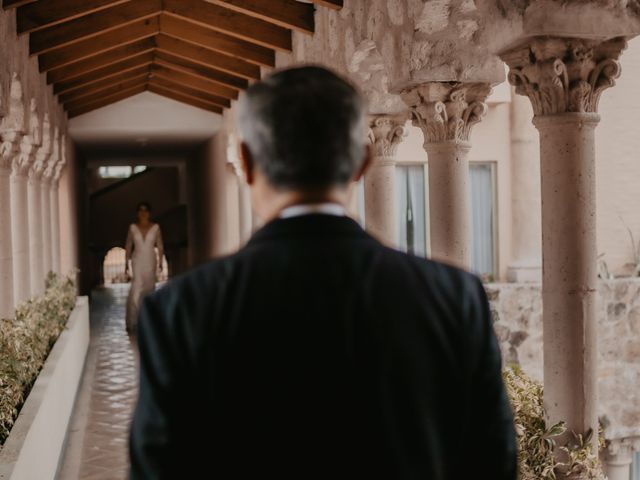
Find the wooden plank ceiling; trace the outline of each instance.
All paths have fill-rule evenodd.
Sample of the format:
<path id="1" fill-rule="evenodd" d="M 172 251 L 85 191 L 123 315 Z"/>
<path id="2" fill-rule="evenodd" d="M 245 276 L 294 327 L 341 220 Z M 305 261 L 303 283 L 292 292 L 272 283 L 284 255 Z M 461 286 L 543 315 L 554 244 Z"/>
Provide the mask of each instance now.
<path id="1" fill-rule="evenodd" d="M 307 34 L 314 34 L 314 8 L 341 8 L 344 0 L 314 0 L 310 3 L 293 0 L 3 0 L 4 9 L 16 9 L 18 34 L 29 35 L 30 53 L 38 56 L 39 66 L 71 118 L 145 91 L 149 91 L 190 105 L 221 114 L 249 83 L 261 77 L 261 67 L 274 67 L 276 51 L 292 51 L 292 29 Z"/>

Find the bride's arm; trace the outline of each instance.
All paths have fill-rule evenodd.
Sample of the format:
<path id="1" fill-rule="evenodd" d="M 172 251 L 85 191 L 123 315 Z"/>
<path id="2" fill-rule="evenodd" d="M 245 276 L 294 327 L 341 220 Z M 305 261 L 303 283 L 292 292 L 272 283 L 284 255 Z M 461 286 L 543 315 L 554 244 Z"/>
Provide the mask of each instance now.
<path id="1" fill-rule="evenodd" d="M 156 246 L 158 250 L 158 262 L 160 271 L 162 271 L 163 266 L 164 250 L 163 242 L 162 238 L 162 234 L 159 224 L 158 226 L 158 230 L 156 238 Z"/>
<path id="2" fill-rule="evenodd" d="M 128 272 L 129 270 L 129 262 L 131 258 L 133 247 L 133 240 L 132 236 L 131 227 L 129 227 L 128 233 L 125 246 L 125 271 Z"/>

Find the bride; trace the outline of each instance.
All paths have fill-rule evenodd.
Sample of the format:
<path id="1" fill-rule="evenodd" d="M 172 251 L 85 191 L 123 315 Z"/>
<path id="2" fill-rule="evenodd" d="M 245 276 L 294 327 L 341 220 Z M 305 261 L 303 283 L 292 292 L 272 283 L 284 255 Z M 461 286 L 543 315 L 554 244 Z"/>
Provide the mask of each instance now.
<path id="1" fill-rule="evenodd" d="M 140 304 L 145 295 L 154 291 L 156 282 L 156 273 L 162 269 L 162 262 L 157 260 L 163 258 L 163 248 L 162 237 L 159 225 L 150 221 L 151 207 L 147 202 L 141 202 L 137 208 L 137 221 L 129 226 L 128 234 L 126 242 L 126 273 L 134 272 L 130 290 L 127 301 L 126 314 L 126 327 L 128 332 L 135 332 Z M 156 246 L 159 252 L 156 257 Z M 131 271 L 129 264 L 131 259 Z"/>

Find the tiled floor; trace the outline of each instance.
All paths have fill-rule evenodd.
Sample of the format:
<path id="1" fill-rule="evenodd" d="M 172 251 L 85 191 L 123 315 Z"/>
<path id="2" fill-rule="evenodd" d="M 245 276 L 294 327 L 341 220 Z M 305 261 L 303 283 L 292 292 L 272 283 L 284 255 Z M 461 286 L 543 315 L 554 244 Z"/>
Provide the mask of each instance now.
<path id="1" fill-rule="evenodd" d="M 128 466 L 127 446 L 130 417 L 136 397 L 136 359 L 133 345 L 126 333 L 124 320 L 125 304 L 129 286 L 117 286 L 93 291 L 91 309 L 92 336 L 83 381 L 71 425 L 65 457 L 59 476 L 60 480 L 122 480 L 127 478 Z"/>

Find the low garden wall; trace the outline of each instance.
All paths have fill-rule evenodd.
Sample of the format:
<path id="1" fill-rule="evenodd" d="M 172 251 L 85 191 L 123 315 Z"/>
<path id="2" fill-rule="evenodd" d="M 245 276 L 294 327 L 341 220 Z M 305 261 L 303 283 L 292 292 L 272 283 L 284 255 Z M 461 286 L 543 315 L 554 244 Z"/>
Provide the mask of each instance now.
<path id="1" fill-rule="evenodd" d="M 626 438 L 640 435 L 640 337 L 640 278 L 625 278 L 599 282 L 598 325 L 598 375 L 600 416 L 608 439 Z M 486 288 L 491 305 L 495 330 L 501 345 L 504 362 L 518 364 L 528 374 L 538 380 L 543 380 L 542 309 L 541 286 L 534 284 L 487 284 Z"/>
<path id="2" fill-rule="evenodd" d="M 32 479 L 43 480 L 55 479 L 63 451 L 68 427 L 84 366 L 84 362 L 89 343 L 89 306 L 87 297 L 81 297 L 77 300 L 66 325 L 50 352 L 42 369 L 39 373 L 0 452 L 0 480 Z"/>

